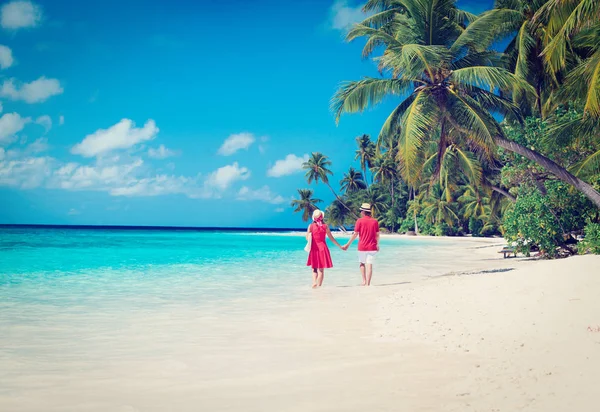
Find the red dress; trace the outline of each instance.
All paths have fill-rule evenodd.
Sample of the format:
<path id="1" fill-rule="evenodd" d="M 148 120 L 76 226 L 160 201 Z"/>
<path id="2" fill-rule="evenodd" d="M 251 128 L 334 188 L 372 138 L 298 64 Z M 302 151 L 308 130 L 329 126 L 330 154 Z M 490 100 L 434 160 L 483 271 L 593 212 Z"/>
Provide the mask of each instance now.
<path id="1" fill-rule="evenodd" d="M 327 226 L 324 224 L 320 226 L 314 223 L 310 227 L 311 234 L 312 236 L 311 249 L 308 257 L 307 266 L 310 266 L 314 269 L 324 269 L 333 267 L 333 265 L 328 247 L 326 243 Z"/>

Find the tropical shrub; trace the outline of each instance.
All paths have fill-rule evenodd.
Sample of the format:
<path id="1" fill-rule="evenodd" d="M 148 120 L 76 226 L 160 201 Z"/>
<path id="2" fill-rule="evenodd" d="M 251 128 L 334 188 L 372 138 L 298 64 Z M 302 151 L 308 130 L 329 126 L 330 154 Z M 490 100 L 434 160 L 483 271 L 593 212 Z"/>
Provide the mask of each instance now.
<path id="1" fill-rule="evenodd" d="M 434 227 L 429 223 L 426 220 L 423 216 L 417 216 L 417 222 L 419 230 L 419 234 L 424 235 L 434 235 Z M 401 223 L 400 227 L 398 231 L 400 233 L 405 233 L 409 231 L 415 231 L 415 223 L 414 216 L 408 215 Z"/>
<path id="2" fill-rule="evenodd" d="M 580 243 L 579 252 L 582 254 L 589 252 L 595 254 L 600 254 L 600 223 L 589 223 L 585 228 L 584 232 L 585 236 L 584 240 Z"/>
<path id="3" fill-rule="evenodd" d="M 471 217 L 469 220 L 468 226 L 469 228 L 469 232 L 475 237 L 483 236 L 482 233 L 483 226 L 484 226 L 482 221 L 478 219 Z"/>
<path id="4" fill-rule="evenodd" d="M 559 223 L 547 201 L 541 193 L 537 190 L 533 190 L 528 193 L 521 193 L 516 202 L 507 211 L 504 217 L 505 239 L 510 242 L 515 242 L 517 252 L 523 253 L 529 255 L 532 246 L 535 245 L 539 248 L 541 252 L 550 257 L 555 256 L 556 246 L 563 243 L 562 231 Z"/>

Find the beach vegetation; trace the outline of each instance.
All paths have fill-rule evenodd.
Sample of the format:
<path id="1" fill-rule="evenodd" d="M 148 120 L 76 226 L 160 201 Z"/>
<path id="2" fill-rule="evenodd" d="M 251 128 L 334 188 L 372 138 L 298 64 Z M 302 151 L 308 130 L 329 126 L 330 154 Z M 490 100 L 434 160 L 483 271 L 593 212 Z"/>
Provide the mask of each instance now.
<path id="1" fill-rule="evenodd" d="M 351 225 L 358 202 L 372 201 L 382 226 L 392 231 L 440 235 L 503 235 L 525 253 L 538 250 L 548 257 L 574 252 L 573 239 L 587 227 L 594 239 L 600 203 L 600 2 L 589 0 L 555 1 L 497 0 L 493 9 L 476 16 L 458 8 L 454 0 L 368 0 L 362 9 L 370 16 L 349 30 L 345 40 L 363 42 L 362 58 L 373 60 L 381 75 L 343 82 L 330 102 L 337 123 L 346 114 L 362 112 L 385 101 L 396 103 L 373 140 L 366 133 L 356 137 L 355 159 L 362 173 L 353 168 L 342 178 L 341 196 L 329 184 L 331 162 L 323 154 L 315 154 L 306 164 L 308 182 L 325 182 L 335 196 L 329 215 L 338 225 Z"/>

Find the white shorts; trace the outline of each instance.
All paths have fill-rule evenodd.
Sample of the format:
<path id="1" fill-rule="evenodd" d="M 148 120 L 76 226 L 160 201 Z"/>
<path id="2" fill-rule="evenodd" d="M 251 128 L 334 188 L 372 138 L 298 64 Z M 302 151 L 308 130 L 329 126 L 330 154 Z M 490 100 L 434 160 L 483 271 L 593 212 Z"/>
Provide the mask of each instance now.
<path id="1" fill-rule="evenodd" d="M 358 254 L 359 259 L 359 263 L 364 264 L 373 264 L 375 257 L 378 252 L 376 251 L 359 251 Z"/>

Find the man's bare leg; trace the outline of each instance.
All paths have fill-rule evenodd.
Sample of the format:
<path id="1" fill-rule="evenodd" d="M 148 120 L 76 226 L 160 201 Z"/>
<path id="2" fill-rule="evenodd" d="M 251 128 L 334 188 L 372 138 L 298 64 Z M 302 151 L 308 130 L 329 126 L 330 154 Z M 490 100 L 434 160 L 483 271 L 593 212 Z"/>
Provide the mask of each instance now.
<path id="1" fill-rule="evenodd" d="M 361 263 L 360 266 L 360 270 L 362 278 L 362 286 L 364 286 L 367 284 L 366 273 L 365 264 Z"/>
<path id="2" fill-rule="evenodd" d="M 324 269 L 319 269 L 318 271 L 317 282 L 319 287 L 323 285 L 322 284 L 324 279 Z"/>
<path id="3" fill-rule="evenodd" d="M 372 275 L 373 268 L 372 264 L 366 264 L 366 285 L 369 286 L 370 286 Z"/>
<path id="4" fill-rule="evenodd" d="M 313 281 L 312 288 L 316 288 L 318 284 L 317 281 L 318 274 L 317 273 L 317 269 L 313 269 L 312 275 L 313 279 Z"/>

